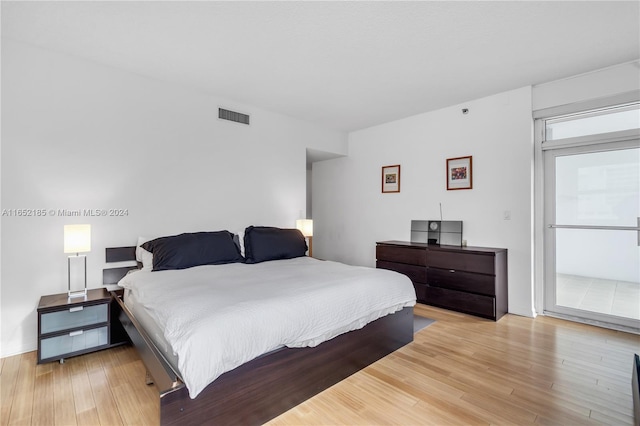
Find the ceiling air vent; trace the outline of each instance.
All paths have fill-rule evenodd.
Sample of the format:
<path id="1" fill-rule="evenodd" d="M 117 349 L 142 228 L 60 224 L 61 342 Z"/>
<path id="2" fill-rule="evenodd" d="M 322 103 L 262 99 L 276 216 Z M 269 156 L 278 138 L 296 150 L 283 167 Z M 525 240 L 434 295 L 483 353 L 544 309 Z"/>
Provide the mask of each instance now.
<path id="1" fill-rule="evenodd" d="M 219 119 L 231 121 L 248 125 L 250 124 L 250 117 L 249 115 L 224 109 L 219 107 Z"/>

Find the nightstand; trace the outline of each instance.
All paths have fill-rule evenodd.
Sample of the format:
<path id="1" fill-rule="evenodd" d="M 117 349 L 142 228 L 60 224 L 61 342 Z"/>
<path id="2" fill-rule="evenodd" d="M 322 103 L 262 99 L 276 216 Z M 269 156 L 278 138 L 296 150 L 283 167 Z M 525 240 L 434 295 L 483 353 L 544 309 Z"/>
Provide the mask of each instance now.
<path id="1" fill-rule="evenodd" d="M 105 288 L 88 290 L 86 297 L 68 298 L 67 293 L 45 296 L 41 297 L 37 310 L 38 314 L 38 364 L 59 360 L 62 364 L 66 358 L 116 346 L 127 342 L 126 334 L 118 320 L 117 303 L 112 303 L 112 296 Z"/>

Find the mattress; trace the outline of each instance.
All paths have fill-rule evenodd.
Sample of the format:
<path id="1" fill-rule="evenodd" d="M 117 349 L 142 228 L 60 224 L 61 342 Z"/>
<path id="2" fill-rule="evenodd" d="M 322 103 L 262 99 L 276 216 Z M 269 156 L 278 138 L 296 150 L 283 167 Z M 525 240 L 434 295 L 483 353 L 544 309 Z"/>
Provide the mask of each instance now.
<path id="1" fill-rule="evenodd" d="M 137 320 L 142 326 L 155 345 L 162 354 L 167 362 L 171 365 L 176 372 L 178 372 L 178 362 L 177 355 L 172 350 L 170 345 L 166 340 L 160 327 L 153 319 L 141 303 L 137 303 L 135 293 L 129 289 L 125 289 L 124 294 L 124 303 Z"/>
<path id="2" fill-rule="evenodd" d="M 283 346 L 292 347 L 315 346 L 340 334 L 357 329 L 381 317 L 414 305 L 416 297 L 411 281 L 405 276 L 388 270 L 352 266 L 305 257 L 272 261 L 249 265 L 240 263 L 200 266 L 183 270 L 157 271 L 139 271 L 128 275 L 118 283 L 126 289 L 125 302 L 178 372 L 188 388 L 191 398 L 195 398 L 208 384 L 225 372 L 257 357 Z"/>
<path id="3" fill-rule="evenodd" d="M 135 293 L 128 289 L 124 289 L 124 303 L 137 320 L 142 326 L 147 334 L 151 339 L 156 347 L 161 353 L 164 358 L 173 368 L 175 372 L 179 374 L 178 361 L 178 357 L 172 350 L 170 345 L 166 340 L 160 327 L 153 319 L 141 303 L 137 303 Z M 285 345 L 281 345 L 275 349 L 283 347 Z"/>

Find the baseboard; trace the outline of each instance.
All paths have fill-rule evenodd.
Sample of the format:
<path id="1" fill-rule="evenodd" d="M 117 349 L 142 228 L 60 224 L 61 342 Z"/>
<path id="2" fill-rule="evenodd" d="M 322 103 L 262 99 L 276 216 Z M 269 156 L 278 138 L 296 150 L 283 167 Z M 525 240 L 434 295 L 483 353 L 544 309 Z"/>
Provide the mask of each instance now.
<path id="1" fill-rule="evenodd" d="M 27 345 L 20 347 L 11 347 L 7 348 L 4 344 L 0 349 L 0 358 L 5 358 L 30 352 L 37 350 L 37 346 L 31 345 Z"/>

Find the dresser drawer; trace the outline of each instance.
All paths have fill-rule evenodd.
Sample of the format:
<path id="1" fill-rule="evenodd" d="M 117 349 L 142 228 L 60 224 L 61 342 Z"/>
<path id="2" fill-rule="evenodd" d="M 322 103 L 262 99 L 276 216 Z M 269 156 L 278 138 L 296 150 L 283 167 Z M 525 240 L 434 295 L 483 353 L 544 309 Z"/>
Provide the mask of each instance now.
<path id="1" fill-rule="evenodd" d="M 108 345 L 108 326 L 86 330 L 80 330 L 57 336 L 42 339 L 40 343 L 40 360 L 59 357 L 85 351 L 90 349 Z"/>
<path id="2" fill-rule="evenodd" d="M 45 313 L 41 314 L 40 323 L 40 334 L 46 334 L 69 329 L 79 328 L 95 324 L 106 323 L 108 320 L 109 303 L 88 306 L 77 306 L 67 309 L 54 312 Z"/>
<path id="3" fill-rule="evenodd" d="M 393 262 L 383 261 L 378 260 L 376 263 L 376 267 L 382 269 L 386 269 L 395 271 L 403 274 L 407 276 L 411 279 L 413 283 L 427 283 L 427 268 L 424 266 L 419 266 Z"/>
<path id="4" fill-rule="evenodd" d="M 396 246 L 376 245 L 376 259 L 380 261 L 386 261 L 421 266 L 426 266 L 427 262 L 427 251 L 423 248 L 399 247 Z"/>
<path id="5" fill-rule="evenodd" d="M 427 266 L 444 269 L 449 269 L 488 274 L 495 275 L 495 256 L 491 254 L 468 253 L 445 251 L 429 250 L 427 256 Z"/>
<path id="6" fill-rule="evenodd" d="M 420 283 L 414 283 L 414 289 L 416 293 L 416 298 L 418 302 L 426 303 L 428 285 Z"/>
<path id="7" fill-rule="evenodd" d="M 441 288 L 428 286 L 426 290 L 426 300 L 428 304 L 483 317 L 491 319 L 495 319 L 495 298 L 487 296 L 473 294 Z"/>
<path id="8" fill-rule="evenodd" d="M 447 270 L 435 268 L 427 268 L 427 283 L 431 286 L 463 291 L 491 296 L 495 296 L 495 277 L 491 275 L 484 275 L 475 273 L 471 273 L 458 270 Z"/>

